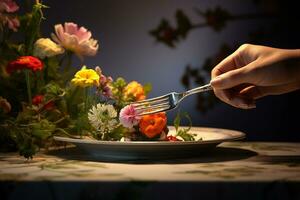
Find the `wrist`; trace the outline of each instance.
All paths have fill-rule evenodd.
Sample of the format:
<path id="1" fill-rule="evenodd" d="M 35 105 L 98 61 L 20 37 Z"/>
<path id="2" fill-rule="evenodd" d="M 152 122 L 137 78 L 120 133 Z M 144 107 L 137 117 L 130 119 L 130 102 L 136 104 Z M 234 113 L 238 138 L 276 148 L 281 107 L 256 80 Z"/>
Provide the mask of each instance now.
<path id="1" fill-rule="evenodd" d="M 294 59 L 300 58 L 300 49 L 289 49 L 291 50 L 287 50 L 287 53 L 286 58 L 291 59 L 295 58 Z"/>

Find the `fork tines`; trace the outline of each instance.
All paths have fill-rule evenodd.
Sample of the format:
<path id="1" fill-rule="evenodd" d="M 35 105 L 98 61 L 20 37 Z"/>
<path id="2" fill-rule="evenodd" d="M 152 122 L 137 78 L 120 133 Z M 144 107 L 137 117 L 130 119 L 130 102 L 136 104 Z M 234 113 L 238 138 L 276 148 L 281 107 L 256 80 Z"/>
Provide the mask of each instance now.
<path id="1" fill-rule="evenodd" d="M 169 108 L 170 110 L 169 94 L 168 95 L 164 95 L 159 97 L 149 99 L 136 102 L 132 103 L 131 106 L 132 104 L 135 108 L 139 116 L 151 114 L 168 110 Z"/>

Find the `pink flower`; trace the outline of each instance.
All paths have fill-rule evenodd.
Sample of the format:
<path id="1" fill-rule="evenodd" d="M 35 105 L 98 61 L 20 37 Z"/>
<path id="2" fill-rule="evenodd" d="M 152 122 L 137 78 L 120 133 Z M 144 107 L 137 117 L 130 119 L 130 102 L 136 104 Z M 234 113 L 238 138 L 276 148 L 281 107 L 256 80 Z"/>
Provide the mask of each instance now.
<path id="1" fill-rule="evenodd" d="M 18 27 L 19 27 L 20 23 L 17 17 L 16 17 L 11 14 L 19 9 L 19 6 L 12 0 L 0 0 L 0 29 L 2 25 L 3 26 L 5 26 L 7 24 L 9 29 L 10 29 L 16 32 Z"/>
<path id="2" fill-rule="evenodd" d="M 102 95 L 108 98 L 112 98 L 112 90 L 110 86 L 108 86 L 112 83 L 113 79 L 111 77 L 107 77 L 102 74 L 101 73 L 100 80 L 100 85 L 99 89 L 102 91 Z"/>
<path id="3" fill-rule="evenodd" d="M 86 29 L 87 28 L 81 27 L 79 28 L 77 24 L 73 23 L 69 22 L 71 23 L 65 23 L 64 26 L 60 24 L 55 25 L 55 32 L 56 33 L 51 35 L 53 40 L 58 43 L 66 49 L 71 51 L 75 53 L 78 57 L 82 58 L 84 56 L 94 56 L 97 52 L 99 45 L 98 46 L 98 41 L 90 37 L 92 37 L 92 36 L 91 32 Z"/>
<path id="4" fill-rule="evenodd" d="M 0 0 L 0 12 L 4 12 L 11 13 L 16 12 L 19 8 L 19 6 L 12 0 Z"/>
<path id="5" fill-rule="evenodd" d="M 108 77 L 102 74 L 102 71 L 100 67 L 98 66 L 94 68 L 96 69 L 95 70 L 98 74 L 100 78 L 99 79 L 99 84 L 100 82 L 98 89 L 98 94 L 100 94 L 107 98 L 112 98 L 113 95 L 112 92 L 111 86 L 110 86 L 113 81 L 112 77 L 108 76 Z"/>
<path id="6" fill-rule="evenodd" d="M 136 110 L 133 105 L 128 105 L 123 108 L 122 108 L 120 112 L 119 117 L 120 122 L 124 127 L 131 128 L 139 123 L 141 117 L 137 116 L 138 114 Z"/>
<path id="7" fill-rule="evenodd" d="M 19 20 L 15 17 L 16 18 L 9 18 L 8 16 L 7 21 L 9 29 L 14 30 L 12 31 L 17 32 L 18 29 L 17 29 L 20 25 L 20 24 Z"/>

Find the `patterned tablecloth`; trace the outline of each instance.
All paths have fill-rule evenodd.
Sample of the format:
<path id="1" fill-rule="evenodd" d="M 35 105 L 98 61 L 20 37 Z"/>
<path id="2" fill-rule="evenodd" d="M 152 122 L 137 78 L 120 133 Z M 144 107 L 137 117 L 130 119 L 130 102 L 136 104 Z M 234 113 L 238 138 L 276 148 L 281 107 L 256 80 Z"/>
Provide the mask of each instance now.
<path id="1" fill-rule="evenodd" d="M 0 189 L 1 199 L 27 199 L 65 199 L 69 197 L 77 199 L 155 199 L 164 197 L 168 198 L 185 199 L 193 197 L 197 199 L 202 198 L 219 199 L 244 197 L 242 199 L 300 199 L 300 143 L 237 142 L 228 142 L 220 145 L 214 150 L 196 158 L 165 160 L 134 160 L 123 162 L 103 162 L 87 155 L 75 147 L 69 147 L 65 149 L 54 150 L 36 155 L 33 160 L 26 160 L 15 153 L 0 154 Z"/>

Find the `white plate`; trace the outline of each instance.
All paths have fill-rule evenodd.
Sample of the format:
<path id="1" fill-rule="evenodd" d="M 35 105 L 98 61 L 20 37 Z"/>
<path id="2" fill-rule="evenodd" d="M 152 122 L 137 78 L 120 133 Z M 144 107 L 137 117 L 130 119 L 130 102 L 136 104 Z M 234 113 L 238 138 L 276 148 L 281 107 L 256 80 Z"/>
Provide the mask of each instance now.
<path id="1" fill-rule="evenodd" d="M 219 144 L 223 142 L 228 141 L 239 140 L 245 138 L 245 134 L 241 132 L 232 130 L 212 128 L 192 127 L 190 133 L 196 134 L 203 139 L 200 141 L 178 141 L 174 142 L 166 141 L 127 141 L 123 142 L 117 141 L 102 141 L 90 139 L 74 139 L 65 137 L 61 137 L 55 136 L 54 139 L 58 141 L 69 142 L 74 144 L 88 153 L 99 158 L 108 159 L 128 160 L 129 159 L 141 159 L 164 158 L 193 157 L 200 154 L 207 150 L 211 150 Z M 174 131 L 174 127 L 169 127 L 170 131 Z"/>

